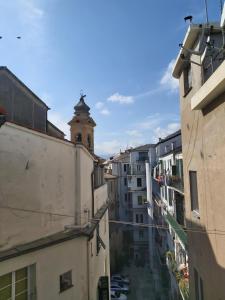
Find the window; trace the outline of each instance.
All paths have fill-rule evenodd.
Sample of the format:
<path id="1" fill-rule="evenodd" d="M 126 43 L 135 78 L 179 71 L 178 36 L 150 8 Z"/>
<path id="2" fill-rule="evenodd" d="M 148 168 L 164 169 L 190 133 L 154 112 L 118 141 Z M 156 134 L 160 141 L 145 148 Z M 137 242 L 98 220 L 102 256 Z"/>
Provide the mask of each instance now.
<path id="1" fill-rule="evenodd" d="M 87 139 L 87 143 L 89 148 L 91 148 L 91 136 L 92 135 L 88 134 Z"/>
<path id="2" fill-rule="evenodd" d="M 35 265 L 31 265 L 31 266 L 26 267 L 10 273 L 0 276 L 0 299 L 5 300 L 17 300 L 21 299 L 22 300 L 26 300 L 30 299 L 31 296 L 35 296 L 35 286 L 36 280 L 35 275 L 36 271 L 35 269 Z"/>
<path id="3" fill-rule="evenodd" d="M 143 239 L 144 235 L 144 231 L 143 230 L 139 230 L 139 239 Z"/>
<path id="4" fill-rule="evenodd" d="M 71 270 L 61 275 L 60 276 L 60 292 L 62 292 L 72 287 L 73 286 L 72 283 L 72 272 Z"/>
<path id="5" fill-rule="evenodd" d="M 142 178 L 137 178 L 137 187 L 142 187 Z"/>
<path id="6" fill-rule="evenodd" d="M 148 160 L 148 153 L 146 152 L 139 152 L 139 159 L 137 160 L 142 161 Z"/>
<path id="7" fill-rule="evenodd" d="M 128 170 L 128 164 L 126 164 L 122 165 L 124 166 L 124 172 L 127 172 Z"/>
<path id="8" fill-rule="evenodd" d="M 124 194 L 125 198 L 125 202 L 127 202 L 127 197 L 128 199 L 127 194 L 127 193 Z"/>
<path id="9" fill-rule="evenodd" d="M 140 214 L 140 223 L 144 223 L 143 216 L 143 214 Z"/>
<path id="10" fill-rule="evenodd" d="M 140 215 L 136 214 L 136 223 L 139 223 L 139 216 Z"/>
<path id="11" fill-rule="evenodd" d="M 141 195 L 140 195 L 137 197 L 138 201 L 138 205 L 143 205 L 143 200 Z"/>
<path id="12" fill-rule="evenodd" d="M 169 201 L 169 205 L 172 206 L 173 194 L 173 190 L 172 189 L 168 189 L 168 196 L 169 200 L 168 198 Z"/>
<path id="13" fill-rule="evenodd" d="M 195 171 L 189 171 L 190 190 L 191 204 L 191 210 L 194 211 L 199 211 L 198 195 L 197 178 L 197 172 Z"/>
<path id="14" fill-rule="evenodd" d="M 168 191 L 166 185 L 165 187 L 165 199 L 167 202 L 168 198 Z"/>
<path id="15" fill-rule="evenodd" d="M 192 79 L 191 66 L 190 64 L 184 69 L 183 73 L 184 85 L 184 95 L 188 94 L 189 90 L 190 91 L 192 87 Z"/>
<path id="16" fill-rule="evenodd" d="M 127 186 L 127 178 L 124 178 L 124 186 Z"/>
<path id="17" fill-rule="evenodd" d="M 82 134 L 80 133 L 78 133 L 75 138 L 76 142 L 79 142 L 77 143 L 82 142 Z"/>

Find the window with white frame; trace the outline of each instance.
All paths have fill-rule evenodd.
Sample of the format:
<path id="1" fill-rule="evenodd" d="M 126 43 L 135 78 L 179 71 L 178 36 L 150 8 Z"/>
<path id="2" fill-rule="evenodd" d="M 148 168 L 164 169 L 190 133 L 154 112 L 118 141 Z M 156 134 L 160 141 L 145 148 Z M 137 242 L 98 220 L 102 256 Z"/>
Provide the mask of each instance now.
<path id="1" fill-rule="evenodd" d="M 32 266 L 25 267 L 17 270 L 0 276 L 0 299 L 3 300 L 25 300 L 36 299 L 36 270 L 35 265 L 30 265 Z"/>

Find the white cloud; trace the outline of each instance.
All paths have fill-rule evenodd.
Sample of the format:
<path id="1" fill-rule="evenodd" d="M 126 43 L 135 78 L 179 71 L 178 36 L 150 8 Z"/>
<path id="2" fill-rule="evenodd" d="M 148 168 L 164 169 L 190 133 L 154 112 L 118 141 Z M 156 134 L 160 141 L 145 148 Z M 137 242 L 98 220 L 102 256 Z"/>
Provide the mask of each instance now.
<path id="1" fill-rule="evenodd" d="M 160 81 L 160 85 L 165 89 L 171 91 L 169 92 L 174 92 L 178 91 L 178 89 L 179 83 L 177 79 L 173 78 L 172 73 L 175 62 L 175 59 L 171 60 Z"/>
<path id="2" fill-rule="evenodd" d="M 138 130 L 129 130 L 125 132 L 127 133 L 127 134 L 132 137 L 141 137 L 144 135 Z"/>
<path id="3" fill-rule="evenodd" d="M 120 140 L 114 139 L 115 140 L 100 142 L 102 143 L 96 143 L 95 146 L 95 151 L 101 155 L 110 155 L 118 153 L 123 146 Z"/>
<path id="4" fill-rule="evenodd" d="M 170 123 L 165 126 L 167 127 L 160 127 L 160 126 L 154 129 L 154 134 L 153 139 L 156 143 L 157 142 L 159 138 L 164 138 L 168 135 L 171 134 L 179 129 L 180 129 L 180 123 Z"/>
<path id="5" fill-rule="evenodd" d="M 97 109 L 102 109 L 104 107 L 104 103 L 99 101 L 99 102 L 96 103 L 95 106 Z"/>
<path id="6" fill-rule="evenodd" d="M 103 108 L 105 109 L 100 110 L 100 113 L 103 115 L 109 115 L 110 113 L 110 112 L 107 108 Z"/>
<path id="7" fill-rule="evenodd" d="M 115 93 L 109 97 L 108 98 L 107 100 L 111 102 L 117 102 L 121 104 L 132 104 L 134 101 L 134 97 L 132 96 L 126 96 L 122 95 L 117 92 L 118 93 Z"/>
<path id="8" fill-rule="evenodd" d="M 50 122 L 51 122 L 62 131 L 66 134 L 65 138 L 70 139 L 70 128 L 68 124 L 67 125 L 67 120 L 66 120 L 58 113 L 54 112 L 50 110 L 48 114 L 48 118 Z"/>
<path id="9" fill-rule="evenodd" d="M 99 102 L 96 103 L 95 106 L 98 111 L 99 109 L 99 113 L 106 116 L 110 114 L 110 112 L 106 106 L 105 103 L 99 101 Z"/>

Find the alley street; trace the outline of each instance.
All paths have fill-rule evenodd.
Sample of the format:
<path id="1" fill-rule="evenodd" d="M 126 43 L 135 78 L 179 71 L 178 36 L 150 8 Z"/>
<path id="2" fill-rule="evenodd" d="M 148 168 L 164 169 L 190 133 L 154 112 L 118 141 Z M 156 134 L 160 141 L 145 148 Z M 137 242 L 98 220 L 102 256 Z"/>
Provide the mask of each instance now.
<path id="1" fill-rule="evenodd" d="M 130 288 L 130 292 L 128 296 L 128 300 L 167 300 L 168 298 L 167 290 L 168 282 L 165 283 L 165 278 L 161 268 L 155 269 L 152 273 L 149 267 L 136 267 L 133 263 L 131 266 L 124 269 L 124 274 L 128 274 L 131 281 Z"/>

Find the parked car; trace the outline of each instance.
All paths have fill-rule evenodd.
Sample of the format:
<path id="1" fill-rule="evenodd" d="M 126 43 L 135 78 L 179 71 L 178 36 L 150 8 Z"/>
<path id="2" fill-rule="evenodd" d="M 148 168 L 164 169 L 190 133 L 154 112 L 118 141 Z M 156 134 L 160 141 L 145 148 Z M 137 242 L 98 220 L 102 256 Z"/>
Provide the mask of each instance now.
<path id="1" fill-rule="evenodd" d="M 116 274 L 117 275 L 112 275 L 111 278 L 112 281 L 115 281 L 127 284 L 130 284 L 130 280 L 126 277 L 122 275 Z"/>
<path id="2" fill-rule="evenodd" d="M 127 300 L 127 296 L 119 292 L 115 291 L 111 291 L 111 299 L 116 300 Z"/>
<path id="3" fill-rule="evenodd" d="M 129 292 L 129 287 L 126 285 L 125 284 L 113 281 L 111 281 L 111 291 L 117 291 L 121 293 L 128 294 Z"/>

